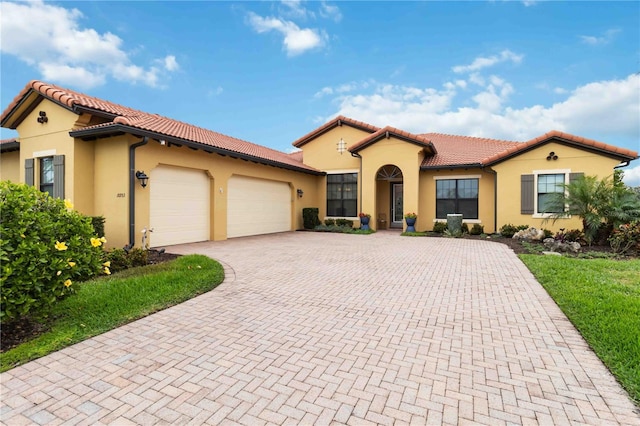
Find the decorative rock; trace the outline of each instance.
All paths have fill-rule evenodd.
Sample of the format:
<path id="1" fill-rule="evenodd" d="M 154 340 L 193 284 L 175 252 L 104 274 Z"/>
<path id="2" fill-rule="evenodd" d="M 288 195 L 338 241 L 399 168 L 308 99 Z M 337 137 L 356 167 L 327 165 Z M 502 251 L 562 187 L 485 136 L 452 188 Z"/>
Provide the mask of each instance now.
<path id="1" fill-rule="evenodd" d="M 544 246 L 549 250 L 555 252 L 570 252 L 577 253 L 580 251 L 581 247 L 580 243 L 576 242 L 566 242 L 558 241 L 553 238 L 546 238 L 543 242 Z"/>
<path id="2" fill-rule="evenodd" d="M 519 231 L 514 234 L 512 238 L 515 239 L 527 241 L 541 241 L 544 237 L 544 232 L 534 227 L 529 227 L 528 229 Z"/>
<path id="3" fill-rule="evenodd" d="M 545 255 L 562 256 L 562 254 L 557 252 L 549 251 L 544 251 L 541 253 Z"/>

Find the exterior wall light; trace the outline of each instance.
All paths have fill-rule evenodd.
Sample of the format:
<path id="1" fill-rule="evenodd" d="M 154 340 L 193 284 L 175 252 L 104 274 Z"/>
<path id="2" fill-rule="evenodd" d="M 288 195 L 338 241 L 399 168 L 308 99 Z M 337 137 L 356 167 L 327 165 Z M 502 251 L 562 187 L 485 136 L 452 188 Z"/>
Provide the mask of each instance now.
<path id="1" fill-rule="evenodd" d="M 136 171 L 135 175 L 138 180 L 139 180 L 142 187 L 143 188 L 145 188 L 147 185 L 149 178 L 144 172 L 145 171 Z"/>
<path id="2" fill-rule="evenodd" d="M 302 198 L 303 197 L 303 193 L 304 193 L 302 189 L 298 188 L 297 190 L 297 194 L 299 198 Z"/>
<path id="3" fill-rule="evenodd" d="M 48 122 L 48 118 L 45 111 L 39 111 L 39 115 L 37 119 L 37 122 L 40 123 L 46 123 Z"/>
<path id="4" fill-rule="evenodd" d="M 341 138 L 339 142 L 337 144 L 337 151 L 341 154 L 346 151 L 346 142 Z"/>

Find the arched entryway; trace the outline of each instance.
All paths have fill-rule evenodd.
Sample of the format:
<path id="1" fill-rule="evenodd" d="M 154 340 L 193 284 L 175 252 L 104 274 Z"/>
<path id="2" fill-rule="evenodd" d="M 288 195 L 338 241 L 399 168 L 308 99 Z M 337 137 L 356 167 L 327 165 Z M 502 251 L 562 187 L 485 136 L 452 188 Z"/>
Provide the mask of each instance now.
<path id="1" fill-rule="evenodd" d="M 403 177 L 402 170 L 398 167 L 392 164 L 388 164 L 379 168 L 376 174 L 376 211 L 377 225 L 378 229 L 397 228 L 402 228 L 403 224 Z"/>

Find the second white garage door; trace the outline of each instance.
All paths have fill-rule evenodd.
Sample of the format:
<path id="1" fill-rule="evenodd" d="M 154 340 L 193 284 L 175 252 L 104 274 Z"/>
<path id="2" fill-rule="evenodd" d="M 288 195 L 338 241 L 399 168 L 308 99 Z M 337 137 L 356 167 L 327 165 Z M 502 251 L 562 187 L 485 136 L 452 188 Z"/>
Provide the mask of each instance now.
<path id="1" fill-rule="evenodd" d="M 150 245 L 154 247 L 193 242 L 206 241 L 210 239 L 210 179 L 204 171 L 184 168 L 165 166 L 160 166 L 151 171 L 150 180 L 150 227 L 154 230 L 150 235 Z"/>
<path id="2" fill-rule="evenodd" d="M 288 183 L 279 182 L 240 176 L 233 176 L 228 180 L 227 199 L 227 238 L 291 231 L 291 191 Z"/>

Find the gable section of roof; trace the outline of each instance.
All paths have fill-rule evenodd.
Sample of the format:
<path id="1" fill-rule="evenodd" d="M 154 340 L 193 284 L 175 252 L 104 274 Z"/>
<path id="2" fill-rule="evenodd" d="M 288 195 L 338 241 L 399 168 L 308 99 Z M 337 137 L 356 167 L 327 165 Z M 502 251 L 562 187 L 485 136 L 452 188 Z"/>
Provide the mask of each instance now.
<path id="1" fill-rule="evenodd" d="M 424 159 L 420 169 L 454 168 L 469 167 L 477 167 L 481 166 L 482 160 L 487 157 L 504 151 L 517 145 L 518 142 L 486 138 L 475 137 L 435 133 L 427 133 L 419 135 L 432 141 L 436 148 L 438 154 L 434 156 L 429 156 Z"/>
<path id="2" fill-rule="evenodd" d="M 149 136 L 158 139 L 174 139 L 177 144 L 185 144 L 193 148 L 233 156 L 255 162 L 312 174 L 323 174 L 323 172 L 306 165 L 285 153 L 213 131 L 161 116 L 137 110 L 57 86 L 38 81 L 30 81 L 1 115 L 2 126 L 9 122 L 14 129 L 19 123 L 20 118 L 25 115 L 22 111 L 19 117 L 13 117 L 16 112 L 24 110 L 21 106 L 30 101 L 32 106 L 46 97 L 57 104 L 78 114 L 87 113 L 107 119 L 109 122 L 71 130 L 70 136 L 88 139 L 107 136 L 129 132 L 133 134 Z"/>
<path id="3" fill-rule="evenodd" d="M 379 127 L 375 126 L 340 115 L 332 120 L 319 127 L 298 139 L 292 143 L 293 147 L 299 148 L 312 140 L 338 126 L 346 125 L 354 128 L 372 133 L 378 131 Z"/>
<path id="4" fill-rule="evenodd" d="M 425 137 L 407 132 L 387 125 L 386 127 L 382 128 L 349 147 L 348 149 L 351 153 L 355 153 L 383 139 L 387 139 L 393 136 L 394 137 L 407 142 L 429 149 L 431 155 L 435 155 L 437 152 L 435 147 L 431 141 Z"/>
<path id="5" fill-rule="evenodd" d="M 617 159 L 621 161 L 630 161 L 639 158 L 637 152 L 627 149 L 611 145 L 591 139 L 585 138 L 560 131 L 552 130 L 552 131 L 523 143 L 520 143 L 513 147 L 502 152 L 487 157 L 482 161 L 484 165 L 489 166 L 496 164 L 550 142 L 556 142 L 570 146 L 586 150 Z"/>

